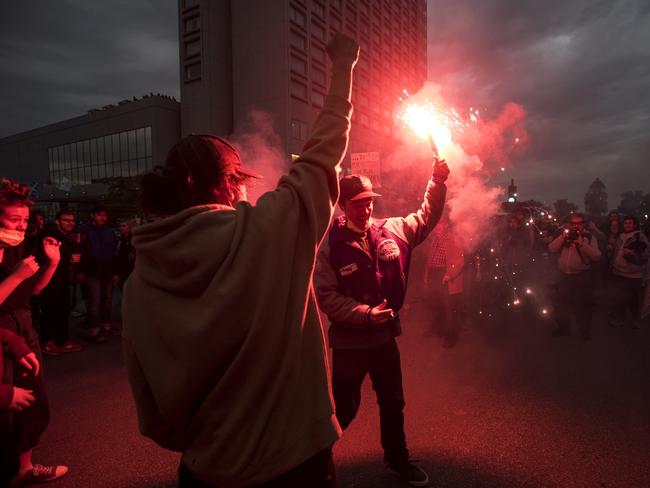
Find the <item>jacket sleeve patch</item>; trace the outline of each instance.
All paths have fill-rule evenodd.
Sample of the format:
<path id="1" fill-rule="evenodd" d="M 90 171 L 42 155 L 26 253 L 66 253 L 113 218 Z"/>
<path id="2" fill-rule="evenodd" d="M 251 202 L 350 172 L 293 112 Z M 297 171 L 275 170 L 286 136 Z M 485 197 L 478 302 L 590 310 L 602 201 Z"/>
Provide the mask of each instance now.
<path id="1" fill-rule="evenodd" d="M 378 258 L 383 261 L 389 261 L 397 259 L 400 255 L 400 251 L 398 246 L 396 242 L 392 239 L 385 239 L 379 243 L 378 248 Z"/>
<path id="2" fill-rule="evenodd" d="M 347 265 L 339 269 L 339 272 L 342 277 L 347 276 L 353 273 L 358 270 L 358 267 L 356 263 L 352 263 L 352 264 Z"/>

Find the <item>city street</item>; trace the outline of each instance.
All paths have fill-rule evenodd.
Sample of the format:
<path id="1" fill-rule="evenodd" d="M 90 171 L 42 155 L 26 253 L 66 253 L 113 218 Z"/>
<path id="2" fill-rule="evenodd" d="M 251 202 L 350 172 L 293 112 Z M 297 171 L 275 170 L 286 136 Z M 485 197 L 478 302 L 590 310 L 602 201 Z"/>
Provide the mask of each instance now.
<path id="1" fill-rule="evenodd" d="M 453 349 L 442 349 L 439 339 L 429 333 L 423 305 L 416 302 L 403 314 L 404 334 L 400 339 L 406 397 L 406 431 L 412 454 L 430 474 L 430 486 L 447 487 L 641 488 L 650 486 L 650 329 L 646 323 L 643 330 L 615 329 L 607 326 L 602 311 L 597 312 L 592 341 L 584 342 L 575 337 L 556 339 L 550 338 L 551 321 L 532 320 L 513 311 L 506 322 L 466 326 L 460 343 Z M 115 335 L 107 344 L 87 345 L 84 352 L 44 360 L 54 418 L 33 458 L 39 463 L 68 463 L 71 472 L 64 478 L 50 484 L 51 488 L 117 488 L 174 487 L 178 456 L 163 450 L 137 433 L 134 408 L 122 364 L 119 337 Z M 405 486 L 384 471 L 379 436 L 377 407 L 369 381 L 365 381 L 362 405 L 358 416 L 335 449 L 338 485 L 343 488 L 376 488 Z"/>

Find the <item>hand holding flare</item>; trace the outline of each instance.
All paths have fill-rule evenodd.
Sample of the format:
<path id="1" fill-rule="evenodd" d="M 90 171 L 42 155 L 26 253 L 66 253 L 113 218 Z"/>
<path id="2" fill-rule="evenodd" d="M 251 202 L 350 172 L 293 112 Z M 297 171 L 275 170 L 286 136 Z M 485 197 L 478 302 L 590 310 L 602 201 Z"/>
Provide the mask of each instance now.
<path id="1" fill-rule="evenodd" d="M 443 184 L 447 179 L 450 173 L 450 170 L 444 159 L 439 158 L 438 149 L 432 135 L 429 132 L 428 138 L 431 149 L 433 156 L 434 161 L 433 165 L 432 180 L 437 184 Z"/>

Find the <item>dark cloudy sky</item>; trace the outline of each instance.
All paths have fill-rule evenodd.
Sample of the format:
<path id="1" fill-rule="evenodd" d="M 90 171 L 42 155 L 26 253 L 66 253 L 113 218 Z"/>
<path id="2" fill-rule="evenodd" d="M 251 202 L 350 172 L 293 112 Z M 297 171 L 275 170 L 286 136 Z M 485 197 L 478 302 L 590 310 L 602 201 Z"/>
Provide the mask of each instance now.
<path id="1" fill-rule="evenodd" d="M 503 103 L 514 100 L 528 111 L 527 125 L 531 140 L 529 149 L 504 176 L 515 176 L 521 196 L 552 200 L 566 196 L 580 204 L 587 186 L 598 175 L 606 184 L 610 193 L 610 204 L 617 204 L 619 192 L 628 189 L 650 190 L 650 0 L 429 0 L 429 78 L 443 86 L 445 96 L 457 106 L 480 106 L 485 117 L 496 113 Z M 0 3 L 0 67 L 2 74 L 0 98 L 0 137 L 82 114 L 89 109 L 153 91 L 179 97 L 176 0 L 28 0 Z"/>

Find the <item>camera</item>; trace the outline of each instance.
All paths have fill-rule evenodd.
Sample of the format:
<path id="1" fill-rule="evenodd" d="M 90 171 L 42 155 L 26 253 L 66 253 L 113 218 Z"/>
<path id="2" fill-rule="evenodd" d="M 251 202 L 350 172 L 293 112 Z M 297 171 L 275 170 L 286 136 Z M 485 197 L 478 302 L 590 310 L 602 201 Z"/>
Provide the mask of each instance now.
<path id="1" fill-rule="evenodd" d="M 570 247 L 572 243 L 580 238 L 581 234 L 578 230 L 574 229 L 569 229 L 565 231 L 564 240 L 564 246 L 566 247 Z"/>
<path id="2" fill-rule="evenodd" d="M 574 241 L 578 240 L 581 236 L 587 240 L 590 240 L 591 236 L 588 232 L 582 231 L 582 232 L 576 229 L 571 228 L 566 230 L 564 236 L 564 247 L 570 247 Z"/>

